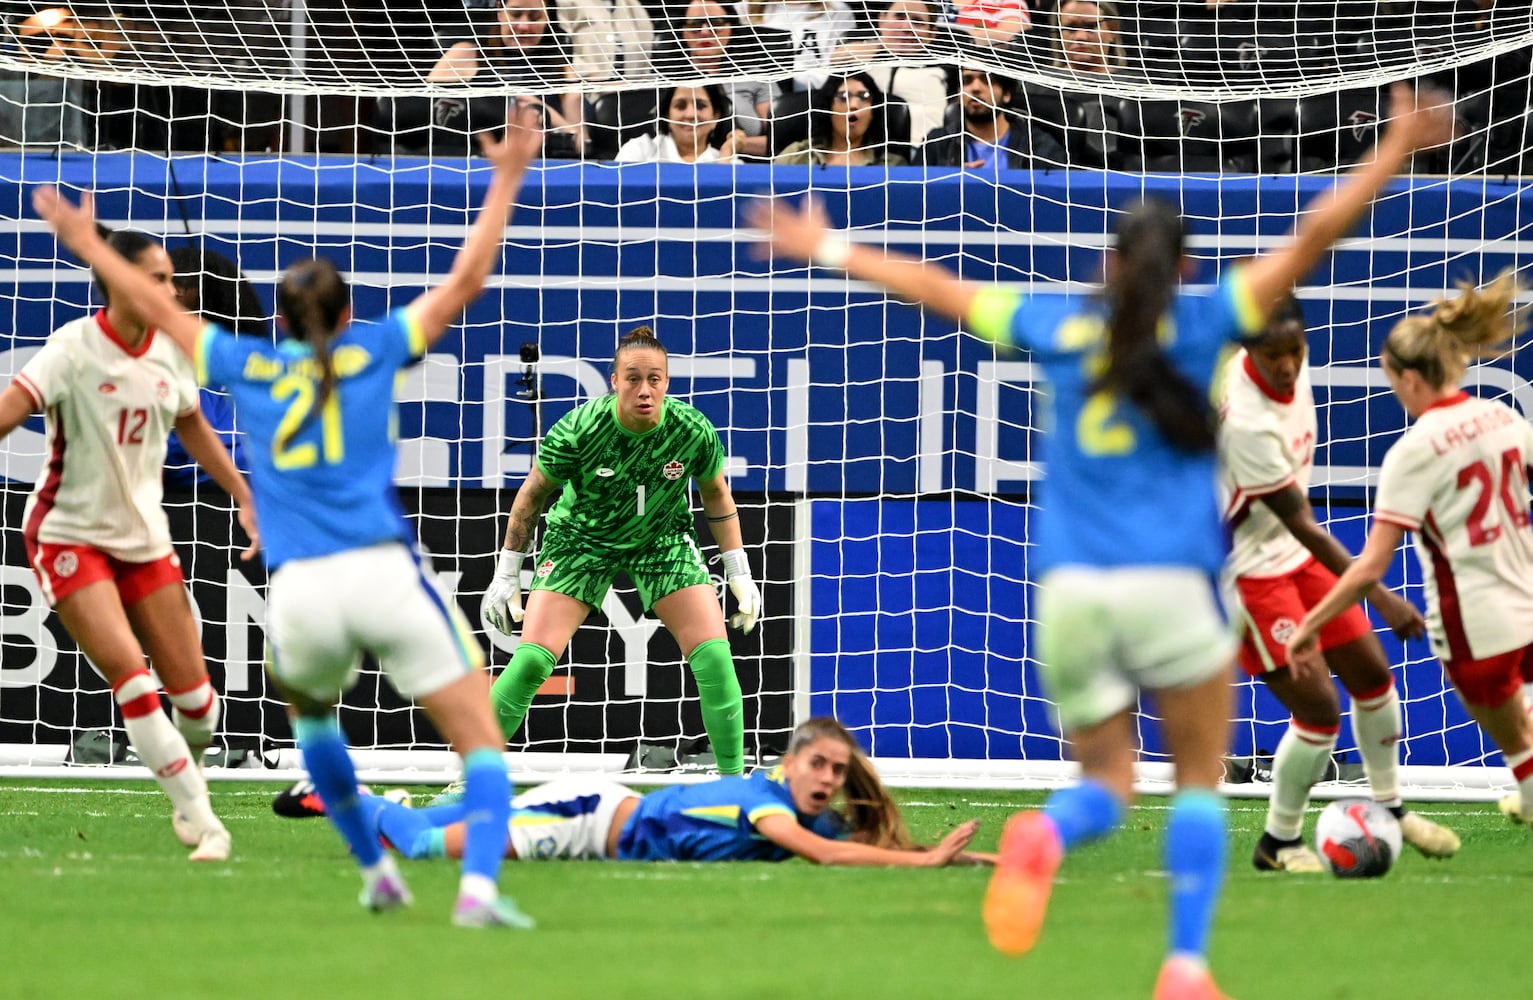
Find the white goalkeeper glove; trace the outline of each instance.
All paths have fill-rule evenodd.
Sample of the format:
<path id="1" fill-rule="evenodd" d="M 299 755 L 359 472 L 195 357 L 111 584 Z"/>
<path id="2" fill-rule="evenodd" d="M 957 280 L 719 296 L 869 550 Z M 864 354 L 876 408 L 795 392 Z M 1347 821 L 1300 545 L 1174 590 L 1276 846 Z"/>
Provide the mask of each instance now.
<path id="1" fill-rule="evenodd" d="M 738 605 L 736 613 L 729 618 L 730 624 L 744 634 L 750 634 L 762 612 L 762 595 L 751 575 L 745 551 L 741 548 L 722 552 L 726 578 L 729 588 L 734 595 Z"/>
<path id="2" fill-rule="evenodd" d="M 485 595 L 484 616 L 494 628 L 506 635 L 512 635 L 512 622 L 520 623 L 524 616 L 522 600 L 521 569 L 527 554 L 503 549 L 499 553 L 495 574 Z"/>

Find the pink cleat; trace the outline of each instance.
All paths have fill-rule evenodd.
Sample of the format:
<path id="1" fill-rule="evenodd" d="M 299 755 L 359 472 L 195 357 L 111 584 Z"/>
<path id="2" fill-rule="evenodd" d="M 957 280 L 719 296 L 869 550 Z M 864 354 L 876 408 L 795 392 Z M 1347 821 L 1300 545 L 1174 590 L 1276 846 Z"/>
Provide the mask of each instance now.
<path id="1" fill-rule="evenodd" d="M 1153 1000 L 1232 1000 L 1220 991 L 1207 967 L 1200 962 L 1178 957 L 1169 957 L 1163 964 L 1154 991 Z"/>

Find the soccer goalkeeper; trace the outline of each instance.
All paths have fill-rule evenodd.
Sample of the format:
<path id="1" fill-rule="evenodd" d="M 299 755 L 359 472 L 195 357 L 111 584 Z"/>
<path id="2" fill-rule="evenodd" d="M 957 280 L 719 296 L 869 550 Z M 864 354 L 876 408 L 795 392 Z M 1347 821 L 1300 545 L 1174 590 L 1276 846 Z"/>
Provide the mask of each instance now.
<path id="1" fill-rule="evenodd" d="M 720 606 L 696 540 L 688 494 L 689 482 L 696 480 L 710 529 L 721 550 L 726 578 L 739 606 L 730 623 L 749 634 L 762 612 L 762 597 L 749 569 L 734 499 L 723 475 L 724 452 L 716 429 L 698 409 L 668 396 L 668 353 L 649 327 L 639 326 L 622 339 L 615 353 L 610 377 L 614 392 L 576 407 L 556 423 L 542 442 L 537 460 L 514 500 L 495 576 L 485 598 L 485 617 L 497 630 L 510 635 L 513 622 L 522 622 L 521 639 L 510 662 L 493 686 L 492 701 L 507 739 L 520 727 L 533 697 L 590 611 L 600 606 L 618 572 L 626 572 L 637 588 L 645 609 L 660 618 L 682 649 L 696 680 L 705 727 L 721 774 L 742 774 L 744 747 L 743 705 Z M 521 570 L 546 499 L 562 483 L 564 490 L 548 515 L 543 547 L 524 610 Z"/>

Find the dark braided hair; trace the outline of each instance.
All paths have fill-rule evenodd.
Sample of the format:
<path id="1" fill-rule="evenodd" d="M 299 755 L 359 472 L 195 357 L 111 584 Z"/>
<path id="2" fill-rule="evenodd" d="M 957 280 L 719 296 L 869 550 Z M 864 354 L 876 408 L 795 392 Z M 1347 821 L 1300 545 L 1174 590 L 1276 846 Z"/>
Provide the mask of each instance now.
<path id="1" fill-rule="evenodd" d="M 1104 291 L 1109 312 L 1105 368 L 1091 390 L 1111 392 L 1141 410 L 1171 446 L 1186 452 L 1211 452 L 1216 445 L 1214 413 L 1206 395 L 1172 365 L 1159 344 L 1158 328 L 1173 301 L 1184 244 L 1184 229 L 1176 208 L 1158 199 L 1142 199 L 1131 206 L 1120 219 L 1116 235 L 1116 269 Z"/>
<path id="2" fill-rule="evenodd" d="M 323 258 L 311 258 L 291 265 L 284 272 L 278 290 L 278 308 L 294 338 L 311 345 L 320 374 L 318 396 L 304 420 L 275 444 L 278 449 L 285 448 L 302 428 L 320 412 L 336 391 L 337 379 L 331 360 L 329 346 L 349 302 L 349 291 L 345 280 L 331 261 Z"/>

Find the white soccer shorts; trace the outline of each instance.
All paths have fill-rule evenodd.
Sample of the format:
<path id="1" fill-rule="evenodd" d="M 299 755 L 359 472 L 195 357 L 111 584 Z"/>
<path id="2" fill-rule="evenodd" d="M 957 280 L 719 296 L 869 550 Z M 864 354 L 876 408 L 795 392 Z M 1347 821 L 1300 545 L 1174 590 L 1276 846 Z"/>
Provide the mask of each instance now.
<path id="1" fill-rule="evenodd" d="M 1043 578 L 1037 607 L 1040 671 L 1048 696 L 1059 705 L 1060 722 L 1066 733 L 1103 721 L 1136 705 L 1138 691 L 1186 687 L 1203 681 L 1230 666 L 1237 647 L 1237 633 L 1227 617 L 1217 582 L 1197 569 L 1168 567 L 1096 568 L 1070 566 L 1053 570 Z"/>
<path id="2" fill-rule="evenodd" d="M 510 842 L 518 858 L 526 860 L 568 859 L 583 860 L 605 860 L 609 830 L 618 807 L 626 799 L 639 797 L 639 793 L 607 779 L 595 776 L 571 776 L 540 785 L 514 797 L 512 801 L 514 812 L 510 822 Z"/>
<path id="3" fill-rule="evenodd" d="M 483 651 L 453 600 L 443 592 L 431 571 L 402 543 L 388 543 L 317 558 L 292 560 L 282 565 L 271 579 L 268 602 L 268 635 L 274 672 L 281 684 L 318 700 L 333 700 L 354 684 L 363 651 L 374 655 L 396 692 L 411 700 L 435 693 L 484 664 Z"/>

